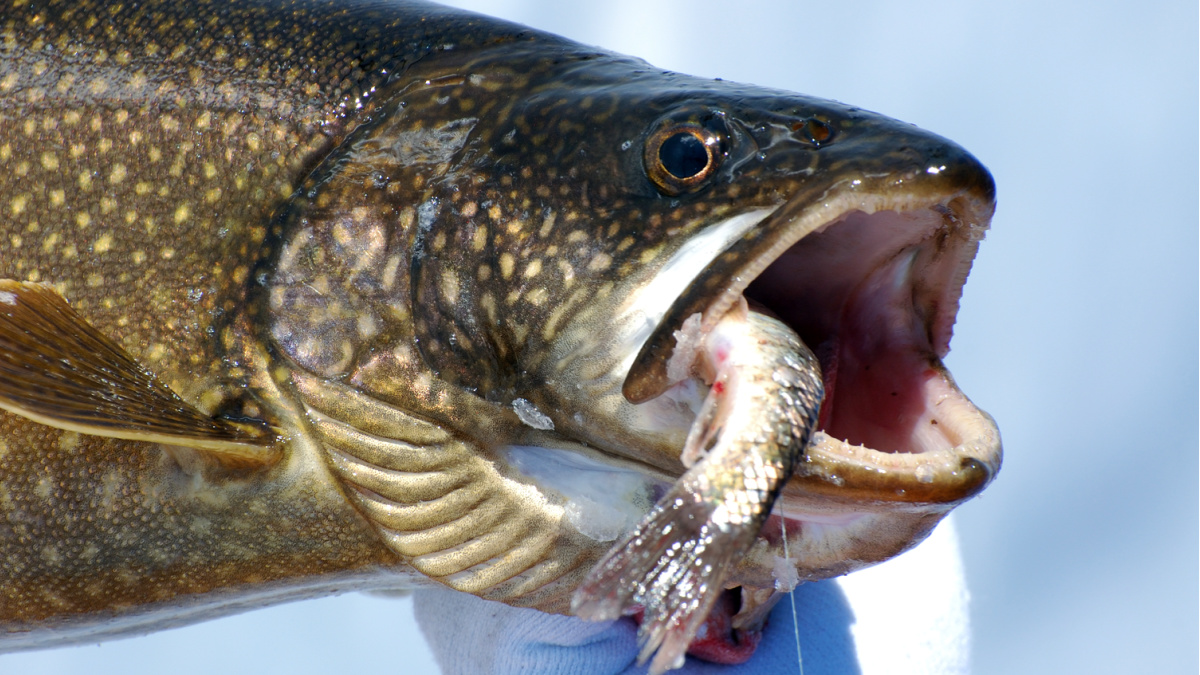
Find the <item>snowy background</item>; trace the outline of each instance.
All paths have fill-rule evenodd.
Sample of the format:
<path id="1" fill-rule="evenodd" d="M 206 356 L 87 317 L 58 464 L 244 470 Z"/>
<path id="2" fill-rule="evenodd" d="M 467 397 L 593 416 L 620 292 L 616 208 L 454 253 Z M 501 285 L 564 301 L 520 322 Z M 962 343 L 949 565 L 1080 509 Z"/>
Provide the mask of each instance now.
<path id="1" fill-rule="evenodd" d="M 999 420 L 1007 452 L 1000 478 L 982 497 L 961 508 L 957 520 L 972 597 L 975 673 L 1196 673 L 1198 669 L 1198 345 L 1197 3 L 1178 0 L 1067 3 L 1037 0 L 967 3 L 945 1 L 822 3 L 787 0 L 491 0 L 463 0 L 452 3 L 644 58 L 660 67 L 834 98 L 903 119 L 958 141 L 991 168 L 998 184 L 999 208 L 967 287 L 948 364 L 964 391 Z M 142 638 L 78 648 L 0 657 L 1 673 L 309 673 L 360 671 L 421 674 L 437 672 L 413 622 L 410 602 L 354 595 L 287 605 Z"/>

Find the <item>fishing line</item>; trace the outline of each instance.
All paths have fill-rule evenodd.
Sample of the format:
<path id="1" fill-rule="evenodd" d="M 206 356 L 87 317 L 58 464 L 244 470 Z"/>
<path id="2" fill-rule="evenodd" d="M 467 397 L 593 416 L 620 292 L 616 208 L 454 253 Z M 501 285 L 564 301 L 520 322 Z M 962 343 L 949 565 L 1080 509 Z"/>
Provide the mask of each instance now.
<path id="1" fill-rule="evenodd" d="M 793 618 L 793 623 L 795 642 L 798 661 L 799 675 L 803 675 L 804 671 L 798 624 L 798 615 L 794 595 L 795 586 L 788 592 Z M 786 526 L 786 517 L 783 502 L 783 494 L 781 490 L 779 498 L 779 503 L 781 530 L 783 542 L 784 558 L 789 564 L 791 560 L 788 545 L 788 540 Z"/>

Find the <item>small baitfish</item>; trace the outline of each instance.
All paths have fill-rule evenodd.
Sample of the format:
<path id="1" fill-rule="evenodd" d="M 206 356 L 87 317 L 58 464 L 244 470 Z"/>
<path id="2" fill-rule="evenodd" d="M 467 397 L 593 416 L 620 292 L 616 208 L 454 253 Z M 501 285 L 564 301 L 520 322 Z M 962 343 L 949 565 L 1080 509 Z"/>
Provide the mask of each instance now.
<path id="1" fill-rule="evenodd" d="M 994 422 L 963 396 L 943 366 L 963 285 L 994 208 L 994 184 L 984 166 L 955 144 L 906 124 L 833 101 L 680 74 L 503 21 L 421 2 L 242 0 L 212 3 L 5 0 L 0 15 L 0 651 L 41 648 L 147 632 L 313 594 L 438 584 L 506 603 L 602 620 L 640 612 L 643 653 L 657 673 L 679 665 L 705 620 L 722 613 L 729 645 L 753 634 L 790 580 L 819 580 L 880 562 L 918 544 L 950 509 L 981 491 L 1000 469 L 1001 444 Z M 717 640 L 696 651 L 720 661 L 748 655 Z"/>

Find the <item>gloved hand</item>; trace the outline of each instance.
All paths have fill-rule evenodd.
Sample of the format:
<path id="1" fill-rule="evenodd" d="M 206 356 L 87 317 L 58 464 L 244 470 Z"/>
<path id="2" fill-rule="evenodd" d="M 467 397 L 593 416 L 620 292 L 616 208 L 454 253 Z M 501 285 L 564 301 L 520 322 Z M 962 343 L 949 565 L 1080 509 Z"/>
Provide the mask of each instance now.
<path id="1" fill-rule="evenodd" d="M 805 675 L 965 675 L 969 669 L 969 634 L 966 590 L 955 532 L 948 518 L 921 546 L 887 563 L 838 579 L 802 585 L 793 592 Z M 445 675 L 546 673 L 567 675 L 645 673 L 645 667 L 636 666 L 636 626 L 631 619 L 601 623 L 511 607 L 446 589 L 426 589 L 414 593 L 414 609 L 419 623 Z M 791 604 L 786 596 L 773 611 L 756 654 L 745 664 L 731 666 L 712 664 L 690 657 L 683 668 L 672 673 L 726 675 L 800 672 Z"/>

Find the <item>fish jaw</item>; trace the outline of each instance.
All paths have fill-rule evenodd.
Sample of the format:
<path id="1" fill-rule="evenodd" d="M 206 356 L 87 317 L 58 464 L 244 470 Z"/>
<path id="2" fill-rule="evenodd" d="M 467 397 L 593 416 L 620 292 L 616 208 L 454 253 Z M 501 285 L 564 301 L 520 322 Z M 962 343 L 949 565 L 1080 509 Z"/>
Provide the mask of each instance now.
<path id="1" fill-rule="evenodd" d="M 905 170 L 849 174 L 802 190 L 774 208 L 762 207 L 725 218 L 705 232 L 706 237 L 669 260 L 644 294 L 633 293 L 611 319 L 609 333 L 625 345 L 606 373 L 594 360 L 573 386 L 587 392 L 593 405 L 580 408 L 593 419 L 607 414 L 632 432 L 622 441 L 642 452 L 642 460 L 682 471 L 707 388 L 704 378 L 678 376 L 679 350 L 689 317 L 700 317 L 691 330 L 703 340 L 734 304 L 748 300 L 755 310 L 777 317 L 798 334 L 819 358 L 826 392 L 815 434 L 753 547 L 740 558 L 724 585 L 743 585 L 743 605 L 732 621 L 735 628 L 754 629 L 780 590 L 781 524 L 786 517 L 792 579 L 811 581 L 843 574 L 890 558 L 918 544 L 952 508 L 982 491 L 999 469 L 1002 448 L 994 421 L 970 402 L 942 365 L 966 277 L 994 210 L 994 190 L 990 177 L 974 158 L 952 145 L 948 151 L 931 148 L 942 141 L 923 137 L 924 148 Z M 586 615 L 611 616 L 620 612 L 611 605 L 598 609 L 594 600 L 619 586 L 610 578 L 606 584 L 583 585 L 573 604 Z M 669 658 L 655 663 L 658 671 L 675 665 Z M 593 437 L 600 447 L 614 437 Z"/>

